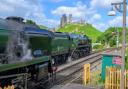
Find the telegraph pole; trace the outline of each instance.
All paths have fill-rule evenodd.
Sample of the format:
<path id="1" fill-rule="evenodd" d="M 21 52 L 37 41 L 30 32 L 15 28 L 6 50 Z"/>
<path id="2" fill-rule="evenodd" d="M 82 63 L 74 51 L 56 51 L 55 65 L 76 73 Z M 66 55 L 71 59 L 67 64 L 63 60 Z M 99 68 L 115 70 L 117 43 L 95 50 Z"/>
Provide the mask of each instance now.
<path id="1" fill-rule="evenodd" d="M 122 20 L 123 25 L 122 36 L 122 53 L 121 51 L 122 55 L 122 59 L 121 70 L 121 76 L 120 85 L 120 89 L 124 89 L 125 79 L 124 72 L 125 74 L 125 59 L 126 45 L 126 17 L 127 5 L 126 0 L 123 0 L 123 2 L 113 3 L 110 5 L 114 5 L 116 10 L 122 13 L 123 13 L 123 22 Z M 115 12 L 112 8 L 112 12 L 111 10 L 108 14 L 110 16 L 115 16 Z M 123 10 L 121 10 L 121 5 L 123 5 Z M 119 4 L 119 8 L 118 6 Z"/>
<path id="2" fill-rule="evenodd" d="M 126 0 L 123 0 L 123 28 L 122 41 L 122 59 L 121 72 L 121 79 L 120 83 L 121 81 L 120 85 L 120 89 L 124 89 L 125 79 L 124 79 L 125 65 L 125 59 L 126 45 L 126 7 L 127 9 L 126 4 Z"/>

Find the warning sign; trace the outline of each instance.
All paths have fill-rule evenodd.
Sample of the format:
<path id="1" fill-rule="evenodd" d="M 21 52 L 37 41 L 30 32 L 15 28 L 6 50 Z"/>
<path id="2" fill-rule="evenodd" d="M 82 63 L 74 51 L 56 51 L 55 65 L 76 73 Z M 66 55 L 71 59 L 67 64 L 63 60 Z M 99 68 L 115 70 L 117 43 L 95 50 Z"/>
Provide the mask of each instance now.
<path id="1" fill-rule="evenodd" d="M 121 65 L 122 64 L 122 60 L 121 57 L 113 57 L 113 64 Z"/>

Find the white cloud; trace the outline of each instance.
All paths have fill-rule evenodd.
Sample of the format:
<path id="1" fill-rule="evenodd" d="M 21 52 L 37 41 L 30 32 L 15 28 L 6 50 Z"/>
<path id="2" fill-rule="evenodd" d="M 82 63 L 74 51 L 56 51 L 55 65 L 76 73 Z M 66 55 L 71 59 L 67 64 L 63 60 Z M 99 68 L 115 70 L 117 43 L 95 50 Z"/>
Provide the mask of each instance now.
<path id="1" fill-rule="evenodd" d="M 78 1 L 74 7 L 62 6 L 61 6 L 56 9 L 52 11 L 52 14 L 61 16 L 63 14 L 72 14 L 74 18 L 74 19 L 74 20 L 78 20 L 76 19 L 75 18 L 81 19 L 79 18 L 83 17 L 86 18 L 86 21 L 92 24 L 97 28 L 102 31 L 104 31 L 105 28 L 106 30 L 106 26 L 102 23 L 101 25 L 100 21 L 102 16 L 98 13 L 97 13 L 96 9 L 93 9 L 88 7 L 84 4 L 82 2 Z"/>
<path id="2" fill-rule="evenodd" d="M 111 3 L 118 2 L 122 2 L 122 0 L 92 0 L 91 3 L 91 8 L 94 9 L 98 7 L 106 8 L 110 8 L 111 4 Z"/>
<path id="3" fill-rule="evenodd" d="M 74 17 L 80 17 L 84 15 L 85 14 L 83 10 L 85 9 L 81 9 L 77 7 L 68 7 L 62 6 L 53 11 L 51 12 L 54 14 L 60 15 L 65 14 L 73 14 Z M 75 13 L 75 14 L 74 15 L 74 13 Z"/>
<path id="4" fill-rule="evenodd" d="M 41 22 L 43 22 L 43 25 L 45 25 L 51 28 L 54 28 L 58 27 L 58 26 L 60 22 L 58 20 L 50 19 L 45 19 Z"/>
<path id="5" fill-rule="evenodd" d="M 109 27 L 104 23 L 94 23 L 93 26 L 103 32 Z"/>
<path id="6" fill-rule="evenodd" d="M 108 22 L 109 26 L 122 26 L 122 16 L 118 16 L 113 19 L 109 21 Z M 127 19 L 126 21 L 128 21 L 128 17 L 128 15 L 126 19 Z M 127 26 L 128 24 L 128 22 L 127 22 Z"/>
<path id="7" fill-rule="evenodd" d="M 109 26 L 112 26 L 119 25 L 117 26 L 121 25 L 122 20 L 121 22 L 122 18 L 123 17 L 119 16 L 117 17 L 116 17 L 113 19 L 109 21 L 108 22 Z"/>
<path id="8" fill-rule="evenodd" d="M 51 11 L 52 14 L 56 15 L 60 15 L 61 16 L 63 14 L 72 14 L 73 16 L 74 17 L 78 17 L 76 18 L 83 17 L 84 17 L 90 14 L 95 13 L 95 11 L 94 10 L 90 11 L 88 7 L 87 9 L 87 6 L 81 2 L 79 1 L 78 1 L 75 6 L 70 7 L 66 6 L 61 6 L 57 8 L 56 9 Z"/>
<path id="9" fill-rule="evenodd" d="M 127 11 L 128 9 L 128 4 L 127 6 Z"/>
<path id="10" fill-rule="evenodd" d="M 114 25 L 118 26 L 122 26 L 122 16 L 118 16 L 111 20 L 106 20 L 106 21 L 102 23 L 98 20 L 102 18 L 101 17 L 97 15 L 93 15 L 91 19 L 90 17 L 90 21 L 89 19 L 90 23 L 91 23 L 97 28 L 102 31 L 104 31 L 110 26 L 116 26 Z M 111 7 L 111 3 L 120 2 L 124 1 L 122 0 L 91 0 L 90 5 L 91 10 L 96 10 L 97 12 L 99 7 L 100 8 L 109 9 L 110 11 Z M 96 20 L 96 19 L 93 18 L 100 18 Z M 101 15 L 104 19 L 106 17 L 104 17 Z M 128 21 L 128 18 L 127 19 Z"/>
<path id="11" fill-rule="evenodd" d="M 80 17 L 85 15 L 85 9 L 86 11 L 85 7 L 81 8 L 82 7 L 72 7 L 60 6 L 62 7 L 58 7 L 56 10 L 52 11 L 52 13 L 58 15 L 67 14 L 71 14 L 75 17 Z"/>
<path id="12" fill-rule="evenodd" d="M 101 15 L 96 13 L 96 14 L 93 15 L 92 19 L 97 20 L 101 19 Z"/>
<path id="13" fill-rule="evenodd" d="M 45 14 L 44 16 L 43 11 L 41 8 L 40 1 L 38 0 L 32 0 L 34 1 L 28 0 L 1 0 L 0 3 L 0 12 L 1 12 L 0 16 L 6 18 L 4 17 L 11 16 L 19 16 L 30 19 L 34 19 L 35 20 L 37 18 L 41 18 L 39 19 L 43 18 L 41 19 L 45 18 Z"/>
<path id="14" fill-rule="evenodd" d="M 48 19 L 43 12 L 43 11 L 42 7 L 43 8 L 41 4 L 41 1 L 39 0 L 0 0 L 0 14 L 1 12 L 0 16 L 1 18 L 5 18 L 9 16 L 18 16 L 22 17 L 26 19 L 30 19 L 36 21 L 37 24 L 43 24 L 51 27 L 55 25 L 55 27 L 58 23 L 57 21 L 52 19 Z"/>
<path id="15" fill-rule="evenodd" d="M 96 28 L 101 31 L 102 31 L 102 32 L 106 30 L 108 26 L 104 23 L 101 21 L 101 17 L 103 17 L 98 13 L 96 13 L 93 15 L 92 16 L 88 21 L 90 23 Z"/>
<path id="16" fill-rule="evenodd" d="M 95 21 L 91 22 L 93 25 L 93 26 L 97 28 L 101 31 L 105 31 L 108 27 L 112 27 L 117 26 L 118 27 L 122 27 L 122 16 L 118 16 L 110 20 L 103 23 Z M 128 21 L 128 15 L 126 19 Z M 125 24 L 128 26 L 128 22 Z"/>

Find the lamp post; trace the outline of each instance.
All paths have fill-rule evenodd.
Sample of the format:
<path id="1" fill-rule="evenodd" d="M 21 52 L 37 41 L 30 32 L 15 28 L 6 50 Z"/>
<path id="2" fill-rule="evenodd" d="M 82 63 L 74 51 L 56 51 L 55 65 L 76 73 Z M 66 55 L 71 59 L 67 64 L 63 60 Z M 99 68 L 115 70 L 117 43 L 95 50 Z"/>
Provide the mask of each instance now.
<path id="1" fill-rule="evenodd" d="M 126 3 L 127 5 L 126 0 L 123 0 L 123 2 L 116 3 L 112 3 L 112 5 L 114 5 L 116 10 L 123 13 L 123 25 L 122 38 L 122 58 L 121 71 L 121 78 L 120 85 L 120 89 L 124 89 L 124 79 L 125 65 L 125 59 L 126 45 L 126 8 L 127 10 Z M 111 11 L 107 14 L 110 16 L 116 15 L 115 14 L 115 12 L 113 11 Z M 121 10 L 121 5 L 123 5 L 123 10 Z"/>

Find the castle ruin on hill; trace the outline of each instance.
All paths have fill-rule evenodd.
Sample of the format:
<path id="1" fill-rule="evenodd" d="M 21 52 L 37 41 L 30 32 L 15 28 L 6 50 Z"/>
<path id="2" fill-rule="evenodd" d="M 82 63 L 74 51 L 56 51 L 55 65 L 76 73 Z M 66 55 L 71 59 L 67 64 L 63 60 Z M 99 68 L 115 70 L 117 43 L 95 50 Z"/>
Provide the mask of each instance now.
<path id="1" fill-rule="evenodd" d="M 73 22 L 73 18 L 72 14 L 68 14 L 67 16 L 67 14 L 63 14 L 60 21 L 60 27 L 64 27 L 66 24 L 70 23 L 74 23 L 85 24 L 85 19 L 81 18 L 79 21 L 75 21 L 75 19 Z"/>

